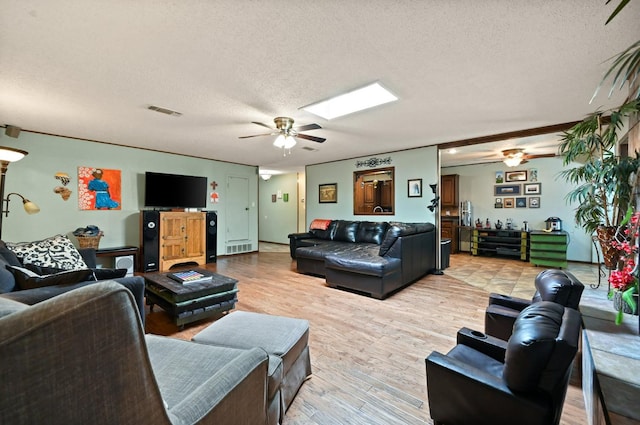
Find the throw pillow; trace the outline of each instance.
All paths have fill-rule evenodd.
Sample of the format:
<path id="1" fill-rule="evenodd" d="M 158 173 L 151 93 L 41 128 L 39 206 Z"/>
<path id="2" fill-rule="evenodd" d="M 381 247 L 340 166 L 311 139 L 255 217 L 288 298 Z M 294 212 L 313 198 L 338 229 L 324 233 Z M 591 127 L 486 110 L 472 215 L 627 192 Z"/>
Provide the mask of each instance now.
<path id="1" fill-rule="evenodd" d="M 58 285 L 63 284 L 73 284 L 90 280 L 93 280 L 93 271 L 88 269 L 82 270 L 70 270 L 48 275 L 44 275 L 42 276 L 26 268 L 14 266 L 6 266 L 13 274 L 17 285 L 21 290 L 32 289 L 41 287 Z"/>
<path id="2" fill-rule="evenodd" d="M 7 247 L 16 254 L 23 264 L 29 263 L 40 266 L 56 268 L 66 270 L 79 270 L 88 268 L 81 255 L 67 236 L 61 235 L 57 235 L 46 239 L 32 242 L 6 243 Z"/>
<path id="3" fill-rule="evenodd" d="M 315 219 L 311 222 L 310 226 L 310 230 L 327 230 L 332 220 L 324 219 Z"/>

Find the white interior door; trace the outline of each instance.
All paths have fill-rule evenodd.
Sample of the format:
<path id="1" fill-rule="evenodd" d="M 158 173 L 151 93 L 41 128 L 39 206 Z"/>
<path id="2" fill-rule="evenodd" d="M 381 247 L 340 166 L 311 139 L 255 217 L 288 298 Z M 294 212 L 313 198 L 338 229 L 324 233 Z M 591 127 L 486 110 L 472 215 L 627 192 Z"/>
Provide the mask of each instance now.
<path id="1" fill-rule="evenodd" d="M 248 178 L 242 177 L 228 176 L 227 191 L 228 204 L 226 214 L 226 220 L 227 224 L 226 228 L 227 242 L 241 241 L 245 241 L 249 239 L 249 183 Z"/>

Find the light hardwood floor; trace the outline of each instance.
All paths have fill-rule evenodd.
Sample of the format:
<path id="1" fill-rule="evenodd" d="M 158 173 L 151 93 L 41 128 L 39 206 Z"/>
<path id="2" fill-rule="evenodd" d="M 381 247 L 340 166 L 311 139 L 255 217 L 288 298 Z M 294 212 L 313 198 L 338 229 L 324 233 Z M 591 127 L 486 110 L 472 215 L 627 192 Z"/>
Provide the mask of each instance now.
<path id="1" fill-rule="evenodd" d="M 303 385 L 286 416 L 285 424 L 327 425 L 344 424 L 379 425 L 431 424 L 427 401 L 425 359 L 432 351 L 446 352 L 454 346 L 456 331 L 465 326 L 482 331 L 488 292 L 501 292 L 530 298 L 533 293 L 533 278 L 541 269 L 516 260 L 473 257 L 467 254 L 451 255 L 451 265 L 442 276 L 429 275 L 383 301 L 324 286 L 324 279 L 299 274 L 287 251 L 275 248 L 256 253 L 224 257 L 206 268 L 239 279 L 239 300 L 236 309 L 308 319 L 310 323 L 310 342 L 313 376 Z M 180 331 L 172 324 L 162 310 L 157 308 L 147 317 L 147 332 L 189 339 L 212 321 L 197 322 Z M 562 424 L 586 424 L 579 369 L 575 366 L 561 421 Z M 597 282 L 597 268 L 588 265 L 572 264 L 569 268 L 586 284 Z"/>

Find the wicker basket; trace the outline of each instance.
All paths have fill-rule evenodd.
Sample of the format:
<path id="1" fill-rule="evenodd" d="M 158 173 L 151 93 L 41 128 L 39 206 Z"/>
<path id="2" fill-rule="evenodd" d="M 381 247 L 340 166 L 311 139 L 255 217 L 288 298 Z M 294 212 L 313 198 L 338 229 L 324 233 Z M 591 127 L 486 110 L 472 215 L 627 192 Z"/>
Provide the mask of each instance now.
<path id="1" fill-rule="evenodd" d="M 98 235 L 94 236 L 75 236 L 78 240 L 79 246 L 81 248 L 91 248 L 98 249 L 100 239 L 103 235 L 103 232 L 100 232 Z"/>

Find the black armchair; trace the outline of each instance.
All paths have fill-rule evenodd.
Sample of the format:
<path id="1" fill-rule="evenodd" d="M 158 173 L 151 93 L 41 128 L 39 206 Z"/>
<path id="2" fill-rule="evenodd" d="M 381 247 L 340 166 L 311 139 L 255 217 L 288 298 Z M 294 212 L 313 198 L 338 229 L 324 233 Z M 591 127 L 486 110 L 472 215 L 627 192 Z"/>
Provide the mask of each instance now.
<path id="1" fill-rule="evenodd" d="M 485 333 L 504 340 L 508 340 L 511 334 L 514 323 L 519 313 L 527 306 L 540 301 L 552 301 L 566 307 L 577 309 L 585 286 L 574 276 L 570 272 L 554 269 L 549 269 L 539 273 L 534 282 L 536 292 L 531 300 L 493 293 L 489 297 L 489 305 L 485 313 Z"/>
<path id="2" fill-rule="evenodd" d="M 541 301 L 524 309 L 515 321 L 513 333 L 508 342 L 463 328 L 458 334 L 458 344 L 446 355 L 436 352 L 431 353 L 426 359 L 427 388 L 430 414 L 436 424 L 490 424 L 495 425 L 504 424 L 543 425 L 558 424 L 560 419 L 574 358 L 577 351 L 580 329 L 580 312 L 552 302 Z"/>

